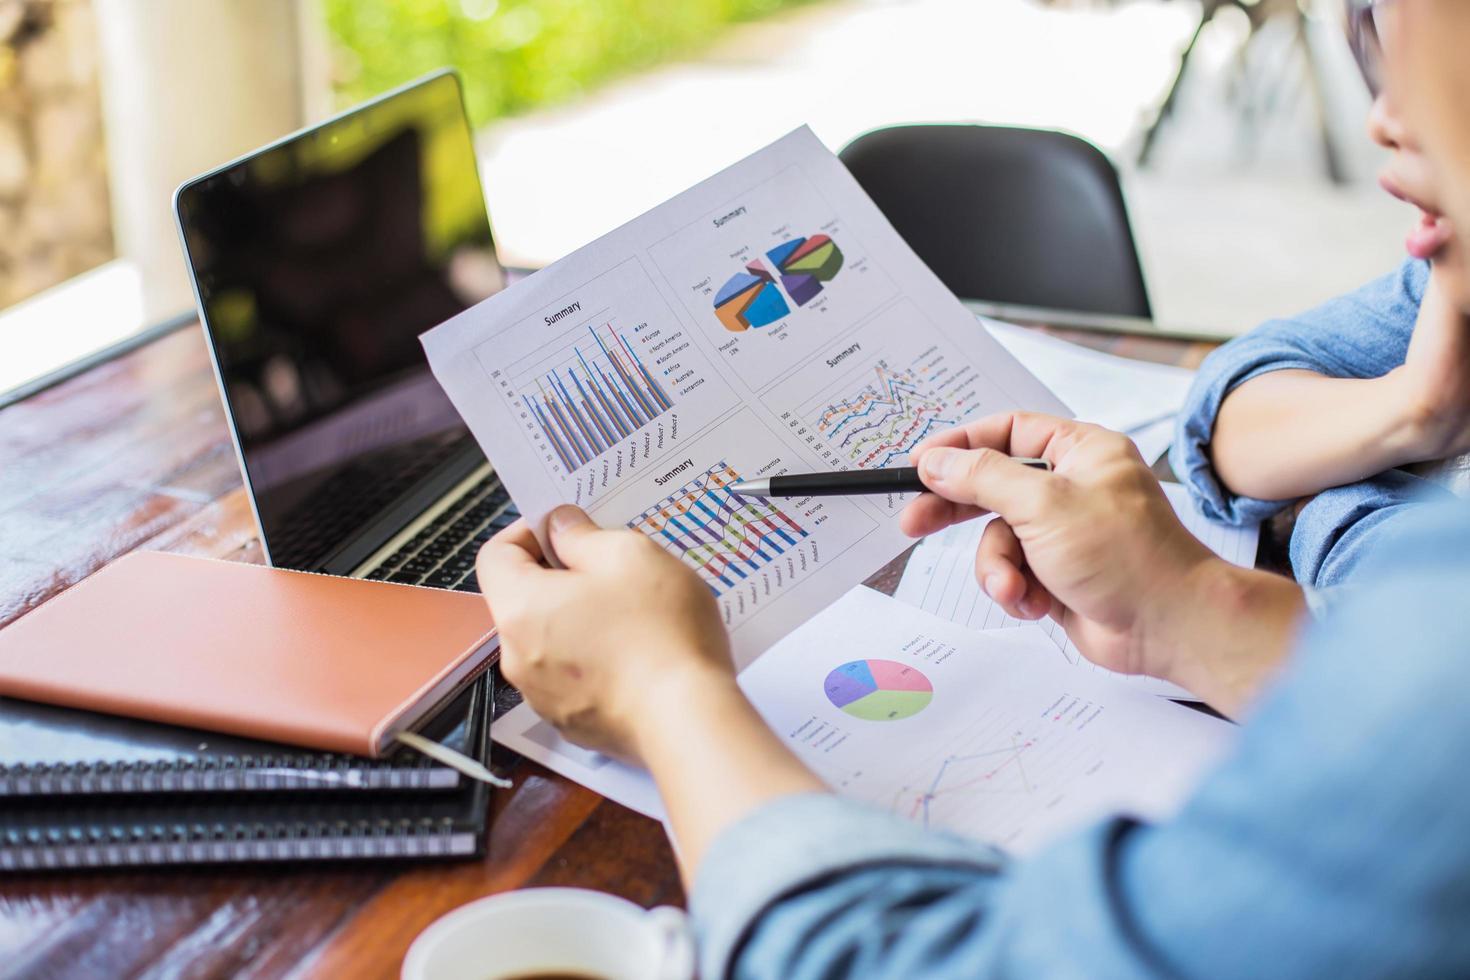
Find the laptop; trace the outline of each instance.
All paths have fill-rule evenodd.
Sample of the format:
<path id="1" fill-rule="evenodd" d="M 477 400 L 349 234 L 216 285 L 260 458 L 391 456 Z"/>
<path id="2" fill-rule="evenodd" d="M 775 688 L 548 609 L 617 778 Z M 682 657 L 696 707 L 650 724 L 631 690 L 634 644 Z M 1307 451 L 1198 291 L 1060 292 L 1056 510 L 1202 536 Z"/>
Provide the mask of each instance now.
<path id="1" fill-rule="evenodd" d="M 473 561 L 481 543 L 519 516 L 502 485 L 430 372 L 417 336 L 504 287 L 507 276 L 497 260 L 458 77 L 441 71 L 186 182 L 175 192 L 175 215 L 228 422 L 268 563 L 279 567 L 477 592 Z"/>

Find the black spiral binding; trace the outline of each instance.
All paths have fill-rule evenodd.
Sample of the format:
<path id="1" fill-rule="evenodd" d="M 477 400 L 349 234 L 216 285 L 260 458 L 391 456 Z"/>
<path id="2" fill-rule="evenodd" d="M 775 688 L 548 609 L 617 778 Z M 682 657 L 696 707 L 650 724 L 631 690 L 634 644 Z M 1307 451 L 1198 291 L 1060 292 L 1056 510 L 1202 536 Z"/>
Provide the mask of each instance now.
<path id="1" fill-rule="evenodd" d="M 226 756 L 192 760 L 162 760 L 154 762 L 9 765 L 0 764 L 0 797 L 62 796 L 108 794 L 330 790 L 405 790 L 450 789 L 458 785 L 460 776 L 453 771 L 421 759 L 405 765 L 403 761 L 374 761 L 345 756 Z"/>
<path id="2" fill-rule="evenodd" d="M 450 857 L 474 854 L 477 846 L 475 831 L 457 827 L 453 819 L 422 817 L 323 821 L 303 820 L 287 827 L 257 823 L 167 823 L 18 830 L 8 829 L 0 834 L 0 871 L 53 870 L 71 868 L 312 860 Z"/>

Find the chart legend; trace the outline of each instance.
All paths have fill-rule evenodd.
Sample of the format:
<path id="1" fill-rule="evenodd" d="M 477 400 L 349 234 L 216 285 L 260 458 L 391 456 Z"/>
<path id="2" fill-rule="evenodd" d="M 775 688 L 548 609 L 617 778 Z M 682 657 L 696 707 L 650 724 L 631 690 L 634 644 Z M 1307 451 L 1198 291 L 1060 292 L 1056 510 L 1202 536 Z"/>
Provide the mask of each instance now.
<path id="1" fill-rule="evenodd" d="M 522 400 L 567 473 L 575 471 L 674 406 L 670 396 L 627 341 L 609 322 L 598 329 L 588 326 L 586 342 L 572 345 L 567 363 L 535 379 L 535 390 L 523 393 Z"/>
<path id="2" fill-rule="evenodd" d="M 715 314 L 727 331 L 741 332 L 751 328 L 765 327 L 788 315 L 790 308 L 785 298 L 775 285 L 772 275 L 757 261 L 748 264 L 745 272 L 737 274 L 728 280 L 716 295 L 714 302 Z"/>
<path id="3" fill-rule="evenodd" d="M 846 663 L 833 669 L 826 678 L 823 686 L 825 695 L 832 705 L 854 717 L 868 721 L 893 721 L 912 717 L 927 707 L 933 697 L 933 687 L 928 678 L 916 668 L 895 661 L 883 659 L 865 659 Z"/>
<path id="4" fill-rule="evenodd" d="M 844 259 L 842 252 L 828 235 L 818 234 L 813 236 L 791 239 L 766 252 L 767 257 L 780 273 L 782 287 L 797 306 L 804 306 L 823 291 L 823 283 L 830 282 L 842 267 Z"/>
<path id="5" fill-rule="evenodd" d="M 733 493 L 727 487 L 741 480 L 741 476 L 723 460 L 629 522 L 627 526 L 644 533 L 695 569 L 717 597 L 757 574 L 808 537 L 809 532 L 768 499 L 746 498 Z"/>

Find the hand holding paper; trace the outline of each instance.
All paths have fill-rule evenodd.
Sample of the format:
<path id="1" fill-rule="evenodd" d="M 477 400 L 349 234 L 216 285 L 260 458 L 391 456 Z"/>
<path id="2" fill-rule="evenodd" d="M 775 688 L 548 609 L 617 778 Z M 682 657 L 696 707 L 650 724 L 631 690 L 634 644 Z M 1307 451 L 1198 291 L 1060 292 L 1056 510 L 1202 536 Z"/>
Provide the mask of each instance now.
<path id="1" fill-rule="evenodd" d="M 734 670 L 727 636 L 712 595 L 686 567 L 646 537 L 625 529 L 601 530 L 579 508 L 564 506 L 550 514 L 550 541 L 565 568 L 553 569 L 540 565 L 541 549 L 524 522 L 517 521 L 482 548 L 477 565 L 478 577 L 502 633 L 501 664 L 504 675 L 546 717 L 580 744 L 622 759 L 641 761 L 635 721 L 648 707 L 656 689 L 706 683 L 734 688 Z"/>

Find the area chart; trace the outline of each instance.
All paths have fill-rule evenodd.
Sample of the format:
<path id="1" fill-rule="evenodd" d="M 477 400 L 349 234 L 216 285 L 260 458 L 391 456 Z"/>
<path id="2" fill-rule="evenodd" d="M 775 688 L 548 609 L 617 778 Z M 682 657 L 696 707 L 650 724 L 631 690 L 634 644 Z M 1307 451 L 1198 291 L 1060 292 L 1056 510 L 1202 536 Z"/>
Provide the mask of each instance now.
<path id="1" fill-rule="evenodd" d="M 836 707 L 854 717 L 869 721 L 892 721 L 912 717 L 928 706 L 933 696 L 933 686 L 924 674 L 915 668 L 895 661 L 883 659 L 866 659 L 845 663 L 833 669 L 824 680 L 824 692 L 828 700 Z"/>
<path id="2" fill-rule="evenodd" d="M 696 570 L 716 596 L 748 579 L 809 536 L 807 531 L 768 499 L 747 498 L 733 493 L 727 488 L 742 477 L 723 461 L 627 523 L 629 527 L 646 534 Z"/>
<path id="3" fill-rule="evenodd" d="M 771 274 L 759 261 L 748 263 L 745 272 L 737 274 L 729 279 L 715 296 L 714 309 L 717 317 L 727 331 L 741 332 L 751 328 L 764 327 L 788 315 L 790 308 L 785 298 L 775 284 Z"/>
<path id="4" fill-rule="evenodd" d="M 782 286 L 793 302 L 803 307 L 823 291 L 823 283 L 831 281 L 842 267 L 844 258 L 836 243 L 824 233 L 790 240 L 766 252 L 767 257 L 780 273 Z"/>
<path id="5" fill-rule="evenodd" d="M 572 347 L 570 362 L 537 379 L 537 392 L 521 397 L 567 472 L 580 468 L 672 407 L 672 400 L 622 336 L 605 323 L 602 334 L 589 326 L 590 343 Z"/>

